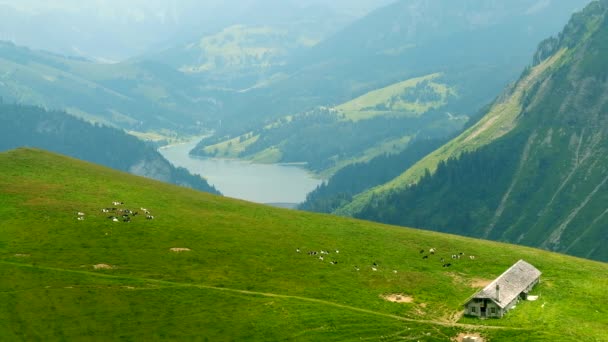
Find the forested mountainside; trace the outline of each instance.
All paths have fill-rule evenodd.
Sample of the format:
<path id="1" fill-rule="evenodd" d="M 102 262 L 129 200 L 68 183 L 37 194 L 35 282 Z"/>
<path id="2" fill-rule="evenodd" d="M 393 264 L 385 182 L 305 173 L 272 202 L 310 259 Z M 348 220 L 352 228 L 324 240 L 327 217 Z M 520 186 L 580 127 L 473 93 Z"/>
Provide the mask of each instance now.
<path id="1" fill-rule="evenodd" d="M 56 111 L 47 111 L 38 107 L 8 104 L 0 104 L 0 151 L 8 150 L 23 146 L 42 148 L 135 174 L 203 191 L 219 194 L 220 193 L 199 176 L 190 174 L 186 169 L 176 168 L 167 161 L 151 146 L 120 130 L 96 124 L 91 124 L 62 112 Z"/>
<path id="2" fill-rule="evenodd" d="M 576 8 L 582 8 L 587 0 L 543 3 L 533 0 L 510 1 L 508 5 L 501 1 L 483 1 L 409 0 L 399 1 L 380 9 L 361 19 L 329 38 L 295 56 L 265 82 L 241 92 L 230 101 L 223 103 L 221 122 L 216 135 L 203 141 L 192 153 L 198 155 L 249 159 L 264 162 L 307 162 L 311 170 L 328 175 L 351 163 L 367 161 L 384 153 L 399 153 L 416 137 L 447 137 L 461 130 L 468 117 L 492 100 L 506 84 L 515 80 L 539 41 L 558 32 Z"/>
<path id="3" fill-rule="evenodd" d="M 448 139 L 422 139 L 411 142 L 402 152 L 395 154 L 388 154 L 376 157 L 368 162 L 357 163 L 344 167 L 334 174 L 328 181 L 321 184 L 313 191 L 307 195 L 306 201 L 298 206 L 298 209 L 317 212 L 330 213 L 351 201 L 353 196 L 375 186 L 386 183 L 401 173 L 403 169 L 412 165 L 429 153 L 445 143 Z"/>
<path id="4" fill-rule="evenodd" d="M 518 83 L 506 91 L 489 112 L 475 125 L 461 135 L 423 159 L 403 174 L 387 184 L 361 195 L 352 203 L 338 210 L 362 218 L 523 244 L 604 261 L 608 260 L 606 226 L 608 222 L 608 38 L 608 1 L 600 0 L 592 3 L 579 13 L 575 14 L 560 34 L 541 43 L 534 57 L 534 64 L 522 76 Z"/>

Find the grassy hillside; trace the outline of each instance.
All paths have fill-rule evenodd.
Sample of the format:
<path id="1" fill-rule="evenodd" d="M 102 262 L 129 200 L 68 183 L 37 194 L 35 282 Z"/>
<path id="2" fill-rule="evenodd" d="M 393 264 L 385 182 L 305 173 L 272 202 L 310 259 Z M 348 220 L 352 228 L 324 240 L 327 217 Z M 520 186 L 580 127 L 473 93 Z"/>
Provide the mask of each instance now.
<path id="1" fill-rule="evenodd" d="M 605 341 L 608 265 L 533 249 L 329 216 L 266 207 L 197 192 L 130 175 L 39 150 L 21 149 L 0 154 L 0 291 L 0 321 L 0 340 L 33 340 L 114 339 L 137 340 L 166 339 L 231 340 L 409 340 L 446 341 L 461 332 L 476 332 L 491 340 L 528 341 L 532 340 Z M 522 302 L 502 320 L 479 320 L 460 318 L 461 306 L 486 280 L 494 278 L 521 257 L 543 271 L 543 281 L 533 291 L 541 296 L 536 302 Z M 125 202 L 117 207 L 137 210 L 148 209 L 154 217 L 153 221 L 137 215 L 128 223 L 110 221 L 100 209 L 113 206 L 112 201 Z M 438 259 L 458 252 L 477 256 L 454 261 L 450 268 L 443 267 Z M 392 303 L 380 296 L 396 293 L 411 297 L 411 303 Z M 418 250 L 436 247 L 437 253 L 424 260 Z M 323 261 L 305 252 L 330 250 Z M 170 249 L 188 247 L 188 251 L 174 252 Z M 84 212 L 84 220 L 78 220 L 77 212 Z M 378 264 L 377 272 L 371 269 L 373 262 Z"/>
<path id="2" fill-rule="evenodd" d="M 409 79 L 380 89 L 369 92 L 343 104 L 336 107 L 345 120 L 357 121 L 367 119 L 378 116 L 419 116 L 433 109 L 441 108 L 447 104 L 449 96 L 455 96 L 456 92 L 447 85 L 436 81 L 443 75 L 440 73 Z"/>

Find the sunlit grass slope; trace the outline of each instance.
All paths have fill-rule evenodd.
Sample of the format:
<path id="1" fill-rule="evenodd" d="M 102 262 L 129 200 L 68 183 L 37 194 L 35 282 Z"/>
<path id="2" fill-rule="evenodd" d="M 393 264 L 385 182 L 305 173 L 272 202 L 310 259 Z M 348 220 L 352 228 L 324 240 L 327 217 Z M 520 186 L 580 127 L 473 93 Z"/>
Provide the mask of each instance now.
<path id="1" fill-rule="evenodd" d="M 345 120 L 350 120 L 355 121 L 369 119 L 378 116 L 416 117 L 422 115 L 430 110 L 439 108 L 447 104 L 449 96 L 455 96 L 457 92 L 446 84 L 440 83 L 441 73 L 437 73 L 419 77 L 413 78 L 382 88 L 371 91 L 352 100 L 340 105 L 335 108 L 343 115 Z"/>
<path id="2" fill-rule="evenodd" d="M 539 250 L 329 216 L 284 210 L 218 197 L 130 175 L 39 150 L 23 149 L 0 153 L 0 340 L 153 340 L 157 339 L 342 341 L 367 339 L 388 341 L 399 340 L 446 341 L 461 332 L 478 332 L 490 340 L 606 341 L 608 265 Z M 543 271 L 542 283 L 533 291 L 541 296 L 537 301 L 521 303 L 502 320 L 460 319 L 461 306 L 479 287 L 479 280 L 495 278 L 517 260 L 523 258 Z M 113 222 L 100 209 L 113 206 L 112 201 L 125 202 L 115 207 L 141 211 L 129 222 Z M 451 267 L 442 267 L 441 259 L 460 252 L 477 257 L 454 260 Z M 410 296 L 413 302 L 398 304 L 382 299 L 387 294 Z M 419 252 L 434 247 L 437 253 L 424 260 Z M 306 252 L 328 250 L 323 260 Z M 155 219 L 149 220 L 141 215 L 142 208 L 148 209 Z M 187 247 L 190 251 L 174 252 L 169 249 Z M 78 212 L 84 213 L 84 220 L 77 220 Z"/>

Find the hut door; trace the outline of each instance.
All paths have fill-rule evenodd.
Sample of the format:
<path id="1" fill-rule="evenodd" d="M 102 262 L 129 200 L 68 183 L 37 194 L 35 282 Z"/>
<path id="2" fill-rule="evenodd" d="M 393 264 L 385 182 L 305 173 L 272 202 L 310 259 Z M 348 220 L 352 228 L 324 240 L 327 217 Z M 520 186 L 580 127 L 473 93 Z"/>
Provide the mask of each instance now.
<path id="1" fill-rule="evenodd" d="M 483 305 L 480 309 L 480 316 L 482 317 L 486 317 L 486 307 L 484 306 Z"/>

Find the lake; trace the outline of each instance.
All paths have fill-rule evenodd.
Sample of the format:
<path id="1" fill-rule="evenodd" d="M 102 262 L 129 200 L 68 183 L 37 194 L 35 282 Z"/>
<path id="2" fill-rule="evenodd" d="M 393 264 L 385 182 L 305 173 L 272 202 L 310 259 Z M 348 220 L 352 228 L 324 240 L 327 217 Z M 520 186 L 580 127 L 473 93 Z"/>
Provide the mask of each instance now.
<path id="1" fill-rule="evenodd" d="M 298 166 L 279 164 L 256 164 L 241 160 L 198 157 L 189 155 L 189 151 L 195 147 L 198 140 L 185 143 L 172 145 L 160 148 L 159 152 L 169 161 L 176 166 L 186 168 L 192 173 L 202 175 L 212 185 L 226 196 L 259 203 L 286 204 L 293 204 L 303 202 L 310 191 L 314 190 L 322 181 L 314 178 L 308 171 Z"/>

